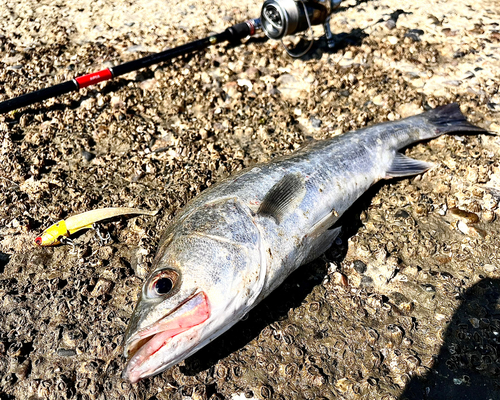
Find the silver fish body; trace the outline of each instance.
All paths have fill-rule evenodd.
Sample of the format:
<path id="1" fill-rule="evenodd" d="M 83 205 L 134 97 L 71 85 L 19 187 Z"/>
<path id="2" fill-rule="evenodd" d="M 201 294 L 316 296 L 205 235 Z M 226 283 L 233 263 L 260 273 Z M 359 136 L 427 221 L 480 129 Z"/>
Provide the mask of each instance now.
<path id="1" fill-rule="evenodd" d="M 153 269 L 145 283 L 125 336 L 125 355 L 129 360 L 123 376 L 132 382 L 161 372 L 186 358 L 234 325 L 252 308 L 278 286 L 295 269 L 317 257 L 330 247 L 340 228 L 331 229 L 340 216 L 375 182 L 393 177 L 413 175 L 427 170 L 431 164 L 406 157 L 397 151 L 418 141 L 434 138 L 444 133 L 462 131 L 484 132 L 467 122 L 455 103 L 416 116 L 355 131 L 324 141 L 315 142 L 291 155 L 279 158 L 269 163 L 244 170 L 211 187 L 189 203 L 177 216 L 164 235 L 155 258 Z"/>

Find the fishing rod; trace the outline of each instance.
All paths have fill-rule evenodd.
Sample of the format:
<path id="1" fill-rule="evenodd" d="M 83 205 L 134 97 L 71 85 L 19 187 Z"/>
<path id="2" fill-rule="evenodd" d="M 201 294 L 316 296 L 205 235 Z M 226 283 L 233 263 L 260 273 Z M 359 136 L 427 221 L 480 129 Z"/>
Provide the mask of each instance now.
<path id="1" fill-rule="evenodd" d="M 0 103 L 0 113 L 4 113 L 54 97 L 84 88 L 125 74 L 140 69 L 148 67 L 155 64 L 169 60 L 178 56 L 191 53 L 208 47 L 214 44 L 227 41 L 235 42 L 246 37 L 254 35 L 259 24 L 258 18 L 241 23 L 235 25 L 218 34 L 204 38 L 170 49 L 99 71 L 78 77 L 68 81 L 43 89 L 20 96 Z"/>
<path id="2" fill-rule="evenodd" d="M 341 0 L 265 0 L 262 7 L 260 18 L 249 20 L 245 22 L 236 24 L 217 34 L 193 41 L 183 45 L 92 73 L 77 77 L 73 79 L 50 87 L 25 94 L 15 98 L 0 102 L 0 114 L 5 113 L 74 91 L 144 68 L 187 54 L 204 49 L 217 43 L 228 42 L 237 43 L 245 37 L 252 36 L 260 29 L 271 39 L 281 40 L 285 36 L 312 29 L 313 25 L 323 24 L 327 41 L 329 48 L 334 46 L 333 36 L 330 30 L 329 22 L 331 14 L 339 7 Z M 312 39 L 309 46 L 303 53 L 295 54 L 285 47 L 288 54 L 294 57 L 299 57 L 306 53 L 312 46 Z"/>

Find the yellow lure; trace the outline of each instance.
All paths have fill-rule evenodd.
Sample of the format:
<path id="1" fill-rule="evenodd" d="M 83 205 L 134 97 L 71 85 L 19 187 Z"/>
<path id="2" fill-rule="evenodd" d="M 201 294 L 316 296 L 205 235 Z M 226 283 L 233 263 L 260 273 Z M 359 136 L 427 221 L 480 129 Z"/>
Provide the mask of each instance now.
<path id="1" fill-rule="evenodd" d="M 113 208 L 106 208 L 94 210 L 71 216 L 52 225 L 43 231 L 41 235 L 35 239 L 35 243 L 40 246 L 51 246 L 61 244 L 60 237 L 67 237 L 81 230 L 91 228 L 94 223 L 107 219 L 124 215 L 129 215 L 134 214 L 155 216 L 158 211 L 152 211 L 123 207 L 117 207 Z"/>

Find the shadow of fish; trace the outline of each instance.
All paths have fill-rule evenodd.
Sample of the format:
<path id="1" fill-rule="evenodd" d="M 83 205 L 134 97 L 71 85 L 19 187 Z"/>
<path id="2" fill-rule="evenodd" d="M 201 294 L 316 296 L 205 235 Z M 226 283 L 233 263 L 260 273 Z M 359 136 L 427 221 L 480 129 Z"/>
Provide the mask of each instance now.
<path id="1" fill-rule="evenodd" d="M 314 259 L 330 247 L 341 228 L 329 229 L 357 198 L 378 180 L 424 173 L 433 165 L 401 155 L 398 150 L 418 141 L 434 138 L 449 132 L 486 132 L 466 121 L 457 104 L 450 104 L 400 121 L 384 123 L 314 143 L 293 154 L 240 172 L 208 189 L 188 204 L 169 227 L 163 237 L 153 264 L 153 270 L 145 282 L 125 336 L 124 355 L 130 359 L 122 376 L 132 382 L 157 374 L 181 361 L 223 333 L 247 314 L 249 310 L 270 293 L 296 268 Z"/>

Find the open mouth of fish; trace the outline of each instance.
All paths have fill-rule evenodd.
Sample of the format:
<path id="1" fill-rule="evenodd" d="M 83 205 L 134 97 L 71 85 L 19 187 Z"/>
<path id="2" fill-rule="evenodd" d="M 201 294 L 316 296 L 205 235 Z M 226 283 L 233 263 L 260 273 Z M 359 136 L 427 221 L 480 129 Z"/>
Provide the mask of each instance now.
<path id="1" fill-rule="evenodd" d="M 126 356 L 129 360 L 123 375 L 123 377 L 134 383 L 145 377 L 155 373 L 159 366 L 157 365 L 148 369 L 145 364 L 148 360 L 174 337 L 206 321 L 210 316 L 210 309 L 208 298 L 204 292 L 200 291 L 187 298 L 180 306 L 153 324 L 138 332 L 128 340 L 125 345 L 126 351 Z"/>

